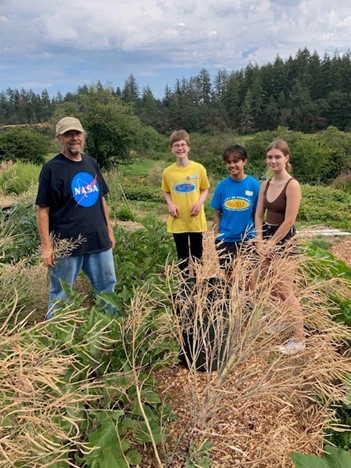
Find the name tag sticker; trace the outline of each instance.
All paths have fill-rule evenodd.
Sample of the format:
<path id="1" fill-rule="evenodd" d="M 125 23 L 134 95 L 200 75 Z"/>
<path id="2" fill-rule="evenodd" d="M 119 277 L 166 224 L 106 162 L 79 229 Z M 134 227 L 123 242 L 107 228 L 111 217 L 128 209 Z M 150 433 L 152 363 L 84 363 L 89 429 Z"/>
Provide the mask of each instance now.
<path id="1" fill-rule="evenodd" d="M 253 192 L 248 190 L 246 190 L 245 193 L 245 195 L 250 196 L 254 195 L 253 194 Z"/>

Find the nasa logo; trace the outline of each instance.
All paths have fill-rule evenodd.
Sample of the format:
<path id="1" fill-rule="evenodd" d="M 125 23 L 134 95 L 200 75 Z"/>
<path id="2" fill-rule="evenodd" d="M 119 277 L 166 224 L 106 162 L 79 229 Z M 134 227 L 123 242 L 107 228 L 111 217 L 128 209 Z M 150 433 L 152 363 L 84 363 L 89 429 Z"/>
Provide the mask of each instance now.
<path id="1" fill-rule="evenodd" d="M 76 174 L 71 183 L 71 189 L 72 193 L 77 205 L 84 207 L 90 207 L 94 205 L 97 201 L 99 197 L 100 189 L 99 185 L 97 181 L 97 176 L 94 177 L 90 174 L 86 172 L 81 172 Z"/>

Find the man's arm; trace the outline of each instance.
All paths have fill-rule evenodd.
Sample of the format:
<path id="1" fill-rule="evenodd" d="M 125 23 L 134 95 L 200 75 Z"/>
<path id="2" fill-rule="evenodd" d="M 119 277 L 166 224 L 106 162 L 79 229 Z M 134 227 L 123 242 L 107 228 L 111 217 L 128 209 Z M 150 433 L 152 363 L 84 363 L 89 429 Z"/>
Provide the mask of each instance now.
<path id="1" fill-rule="evenodd" d="M 105 197 L 103 197 L 102 200 L 104 213 L 107 225 L 108 233 L 111 244 L 113 250 L 116 244 L 115 238 L 111 221 L 109 214 L 109 210 Z"/>
<path id="2" fill-rule="evenodd" d="M 53 248 L 51 242 L 49 230 L 49 207 L 45 207 L 37 206 L 37 225 L 41 242 L 41 246 L 42 250 L 41 257 L 45 266 L 51 269 L 54 265 L 53 252 Z"/>

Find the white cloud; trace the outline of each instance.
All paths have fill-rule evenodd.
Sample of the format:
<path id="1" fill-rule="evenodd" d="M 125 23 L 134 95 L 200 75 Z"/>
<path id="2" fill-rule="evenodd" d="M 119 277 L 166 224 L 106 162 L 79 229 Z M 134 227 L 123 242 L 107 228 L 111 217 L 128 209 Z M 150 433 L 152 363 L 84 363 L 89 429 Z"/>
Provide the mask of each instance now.
<path id="1" fill-rule="evenodd" d="M 231 70 L 243 67 L 250 61 L 263 64 L 273 60 L 278 53 L 283 58 L 296 54 L 297 50 L 306 47 L 323 55 L 326 50 L 333 54 L 336 49 L 343 53 L 349 46 L 351 22 L 351 5 L 341 0 L 283 0 L 67 0 L 19 0 L 15 1 L 2 1 L 0 8 L 0 60 L 7 65 L 6 77 L 0 77 L 0 87 L 11 79 L 9 68 L 13 67 L 13 81 L 18 80 L 18 70 L 23 74 L 23 82 L 34 82 L 29 75 L 42 60 L 54 75 L 48 81 L 62 80 L 65 75 L 63 70 L 73 67 L 77 72 L 77 62 L 83 76 L 84 63 L 89 61 L 89 74 L 95 73 L 90 80 L 104 79 L 106 73 L 127 76 L 131 73 L 149 75 L 173 68 L 177 78 L 177 71 L 200 69 L 204 67 L 211 71 L 220 66 Z"/>

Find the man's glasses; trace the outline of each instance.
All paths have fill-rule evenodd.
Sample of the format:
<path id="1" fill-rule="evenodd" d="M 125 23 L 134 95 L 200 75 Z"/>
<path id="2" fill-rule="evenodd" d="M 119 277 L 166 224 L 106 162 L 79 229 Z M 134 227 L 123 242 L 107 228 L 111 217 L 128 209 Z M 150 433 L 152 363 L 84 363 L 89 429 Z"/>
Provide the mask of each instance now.
<path id="1" fill-rule="evenodd" d="M 174 144 L 173 143 L 172 148 L 178 149 L 176 148 L 186 148 L 187 146 L 187 144 L 183 144 L 185 143 L 181 144 Z"/>

